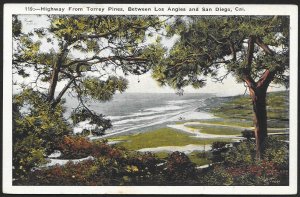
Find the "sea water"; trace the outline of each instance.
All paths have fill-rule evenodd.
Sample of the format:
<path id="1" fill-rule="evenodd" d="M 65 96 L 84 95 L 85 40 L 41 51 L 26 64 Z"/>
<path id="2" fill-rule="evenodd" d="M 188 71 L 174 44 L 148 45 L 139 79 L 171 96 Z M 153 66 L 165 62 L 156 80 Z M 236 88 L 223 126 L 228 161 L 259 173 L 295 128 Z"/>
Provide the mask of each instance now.
<path id="1" fill-rule="evenodd" d="M 212 114 L 202 111 L 198 111 L 199 107 L 203 107 L 205 99 L 215 96 L 211 94 L 207 94 L 187 93 L 181 96 L 177 95 L 174 93 L 124 93 L 122 94 L 115 94 L 112 100 L 107 102 L 88 101 L 88 106 L 94 111 L 103 115 L 112 121 L 112 127 L 106 131 L 106 134 L 111 135 L 126 133 L 142 132 L 148 129 L 156 126 L 178 121 L 183 121 L 212 118 Z M 95 126 L 88 124 L 88 121 L 84 121 L 74 126 L 74 133 L 80 132 L 84 129 L 91 129 Z M 67 110 L 66 114 L 70 114 L 71 110 L 75 108 L 78 104 L 74 98 L 67 98 Z"/>

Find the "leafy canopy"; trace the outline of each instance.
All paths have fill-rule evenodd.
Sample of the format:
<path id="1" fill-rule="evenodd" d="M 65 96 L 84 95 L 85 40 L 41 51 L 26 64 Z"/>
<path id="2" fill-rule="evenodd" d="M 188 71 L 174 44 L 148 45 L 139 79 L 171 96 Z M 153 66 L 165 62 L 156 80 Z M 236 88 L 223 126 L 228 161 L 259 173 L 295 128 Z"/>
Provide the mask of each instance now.
<path id="1" fill-rule="evenodd" d="M 229 74 L 235 76 L 238 82 L 242 82 L 249 78 L 254 82 L 258 82 L 266 71 L 274 72 L 275 77 L 272 79 L 274 83 L 280 83 L 288 86 L 288 72 L 289 52 L 288 48 L 289 40 L 289 21 L 288 17 L 280 16 L 178 16 L 166 26 L 167 35 L 170 37 L 174 35 L 179 35 L 179 37 L 164 60 L 154 68 L 153 77 L 162 85 L 168 85 L 176 89 L 181 89 L 186 86 L 191 85 L 195 88 L 200 88 L 204 86 L 206 82 L 206 77 L 210 77 L 218 81 L 222 81 Z M 251 38 L 255 44 L 249 54 L 249 42 Z M 219 73 L 220 69 L 227 70 L 221 77 Z"/>
<path id="2" fill-rule="evenodd" d="M 25 78 L 34 79 L 28 86 L 34 90 L 45 96 L 46 100 L 55 108 L 66 93 L 70 93 L 78 99 L 78 107 L 72 112 L 72 118 L 75 124 L 80 120 L 89 120 L 93 123 L 97 124 L 98 128 L 106 129 L 111 126 L 109 120 L 105 120 L 103 115 L 93 112 L 86 103 L 92 99 L 93 100 L 104 102 L 110 100 L 117 91 L 124 92 L 128 86 L 128 82 L 125 77 L 130 74 L 136 75 L 140 75 L 146 72 L 161 60 L 165 50 L 159 42 L 159 38 L 156 42 L 148 42 L 149 38 L 163 27 L 162 21 L 156 16 L 77 16 L 58 15 L 56 16 L 48 16 L 49 25 L 44 27 L 35 29 L 29 32 L 23 31 L 27 16 L 13 16 L 13 23 L 14 48 L 13 59 L 13 68 L 15 75 L 19 75 Z M 58 84 L 64 84 L 64 89 L 58 89 Z M 45 92 L 45 86 L 49 86 Z"/>

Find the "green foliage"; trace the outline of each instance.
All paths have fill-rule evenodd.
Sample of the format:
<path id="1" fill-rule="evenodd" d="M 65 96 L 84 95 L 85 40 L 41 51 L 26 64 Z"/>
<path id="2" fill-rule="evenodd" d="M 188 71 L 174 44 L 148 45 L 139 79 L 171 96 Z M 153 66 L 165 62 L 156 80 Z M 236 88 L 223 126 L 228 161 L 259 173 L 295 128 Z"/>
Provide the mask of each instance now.
<path id="1" fill-rule="evenodd" d="M 81 108 L 76 108 L 71 114 L 71 118 L 73 122 L 74 125 L 82 121 L 89 120 L 89 124 L 95 125 L 95 128 L 91 130 L 93 135 L 97 135 L 98 136 L 103 135 L 105 134 L 105 130 L 111 127 L 111 122 L 109 119 L 105 119 L 103 115 L 101 114 L 97 114 L 89 110 L 88 108 L 84 107 L 79 107 Z"/>
<path id="2" fill-rule="evenodd" d="M 110 127 L 110 121 L 103 118 L 103 115 L 91 111 L 85 104 L 87 100 L 91 99 L 103 102 L 111 100 L 116 92 L 124 92 L 128 86 L 128 81 L 119 75 L 142 75 L 161 60 L 165 50 L 160 43 L 159 39 L 150 43 L 146 39 L 149 34 L 159 31 L 164 26 L 157 16 L 96 16 L 82 15 L 66 16 L 68 15 L 47 16 L 51 26 L 44 26 L 38 29 L 35 29 L 30 32 L 24 32 L 23 23 L 25 19 L 20 18 L 16 15 L 13 19 L 13 32 L 14 36 L 13 43 L 14 47 L 13 60 L 13 69 L 15 74 L 24 77 L 34 78 L 31 83 L 36 91 L 42 91 L 40 87 L 40 82 L 49 85 L 49 90 L 47 96 L 48 104 L 51 104 L 53 109 L 60 103 L 63 96 L 68 92 L 78 99 L 79 105 L 72 114 L 75 125 L 80 120 L 90 120 L 92 124 L 97 124 L 94 134 L 102 135 L 106 129 Z M 57 85 L 65 82 L 64 88 L 57 93 Z M 43 48 L 52 48 L 45 52 Z"/>
<path id="3" fill-rule="evenodd" d="M 204 180 L 203 184 L 208 185 L 280 185 L 288 185 L 288 144 L 285 142 L 276 139 L 276 137 L 270 136 L 266 140 L 265 144 L 266 148 L 263 157 L 265 159 L 259 161 L 255 160 L 255 142 L 251 140 L 246 140 L 239 143 L 234 144 L 234 146 L 226 151 L 222 153 L 223 159 L 219 164 L 215 164 L 205 172 Z"/>
<path id="4" fill-rule="evenodd" d="M 16 15 L 13 16 L 12 27 L 12 32 L 13 36 L 17 37 L 20 36 L 22 27 L 22 25 L 21 21 L 19 21 Z"/>
<path id="5" fill-rule="evenodd" d="M 32 168 L 37 167 L 45 162 L 46 155 L 52 152 L 57 147 L 63 136 L 70 132 L 69 126 L 63 117 L 63 108 L 59 105 L 54 112 L 41 94 L 30 89 L 25 89 L 22 93 L 18 94 L 13 97 L 13 169 L 14 178 L 19 179 L 24 177 Z"/>
<path id="6" fill-rule="evenodd" d="M 230 175 L 224 168 L 217 166 L 213 168 L 213 170 L 208 171 L 204 177 L 203 175 L 203 179 L 204 185 L 215 186 L 228 186 L 233 184 L 233 179 Z"/>
<path id="7" fill-rule="evenodd" d="M 278 166 L 286 169 L 288 168 L 289 160 L 289 145 L 287 142 L 280 140 L 278 140 L 276 136 L 269 136 L 266 140 L 265 144 L 266 148 L 265 152 L 264 153 L 264 159 L 268 161 L 271 161 Z"/>
<path id="8" fill-rule="evenodd" d="M 128 85 L 128 81 L 124 78 L 120 77 L 110 76 L 106 81 L 102 81 L 97 78 L 93 78 L 91 77 L 85 78 L 82 85 L 83 85 L 83 95 L 85 96 L 89 96 L 93 99 L 95 99 L 101 101 L 106 101 L 111 100 L 113 95 L 114 95 L 117 90 L 120 92 L 124 92 Z"/>
<path id="9" fill-rule="evenodd" d="M 217 116 L 225 119 L 221 121 L 215 123 L 217 124 L 222 124 L 222 122 L 228 122 L 233 125 L 244 126 L 248 127 L 253 125 L 252 121 L 253 117 L 252 114 L 252 110 L 251 99 L 247 96 L 235 96 L 233 97 L 229 97 L 229 101 L 225 102 L 226 103 L 221 103 L 214 107 L 210 110 Z M 271 92 L 267 94 L 267 104 L 268 126 L 269 128 L 288 127 L 289 115 L 289 107 L 288 109 L 289 101 L 289 91 L 281 91 L 279 92 Z M 244 121 L 237 122 L 237 120 L 242 120 Z M 216 122 L 212 121 L 214 123 Z"/>
<path id="10" fill-rule="evenodd" d="M 252 140 L 248 141 L 245 141 L 234 146 L 226 153 L 225 158 L 225 162 L 229 165 L 233 166 L 240 165 L 249 165 L 255 163 L 255 153 L 256 155 L 255 148 L 255 142 Z"/>
<path id="11" fill-rule="evenodd" d="M 285 72 L 289 70 L 288 65 L 288 53 L 289 26 L 288 17 L 278 16 L 182 16 L 178 16 L 168 23 L 166 29 L 168 36 L 179 35 L 179 38 L 171 49 L 169 55 L 164 58 L 153 70 L 153 77 L 162 85 L 168 85 L 173 88 L 180 89 L 186 86 L 190 85 L 196 88 L 200 88 L 205 85 L 205 77 L 209 76 L 218 80 L 222 80 L 222 76 L 218 76 L 218 70 L 222 67 L 232 74 L 241 82 L 248 69 L 254 80 L 257 80 L 265 69 L 276 70 L 278 74 L 275 78 L 273 82 L 287 84 L 288 80 Z M 273 56 L 266 55 L 259 46 L 255 46 L 254 50 L 255 58 L 250 68 L 246 69 L 247 59 L 247 51 L 244 44 L 251 36 L 259 38 L 268 46 L 277 47 L 282 49 Z"/>
<path id="12" fill-rule="evenodd" d="M 211 151 L 212 153 L 210 157 L 211 161 L 214 163 L 219 162 L 223 162 L 225 160 L 224 153 L 228 152 L 229 148 L 229 144 L 225 142 L 220 141 L 216 141 L 212 143 L 212 147 Z"/>

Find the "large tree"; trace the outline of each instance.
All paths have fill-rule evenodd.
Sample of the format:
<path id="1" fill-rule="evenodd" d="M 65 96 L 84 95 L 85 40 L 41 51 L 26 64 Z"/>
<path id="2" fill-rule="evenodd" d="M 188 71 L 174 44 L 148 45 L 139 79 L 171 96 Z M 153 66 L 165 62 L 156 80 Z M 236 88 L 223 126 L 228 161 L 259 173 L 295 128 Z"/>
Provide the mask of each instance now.
<path id="1" fill-rule="evenodd" d="M 191 85 L 195 88 L 200 88 L 204 86 L 206 81 L 205 77 L 211 77 L 221 82 L 227 75 L 231 74 L 236 77 L 237 82 L 243 82 L 249 90 L 253 105 L 257 158 L 261 158 L 264 148 L 264 143 L 267 133 L 266 93 L 270 83 L 280 83 L 288 86 L 289 56 L 289 18 L 284 16 L 180 16 L 171 21 L 167 27 L 167 36 L 179 35 L 179 37 L 172 48 L 169 53 L 160 64 L 153 68 L 153 77 L 162 85 L 168 85 L 179 90 L 186 86 Z M 222 74 L 217 72 L 224 69 L 226 72 Z"/>
<path id="2" fill-rule="evenodd" d="M 74 124 L 87 120 L 96 126 L 92 133 L 102 136 L 107 128 L 111 127 L 111 121 L 89 108 L 88 101 L 93 100 L 104 102 L 110 100 L 117 91 L 121 92 L 125 91 L 128 85 L 126 75 L 140 75 L 148 71 L 153 65 L 158 63 L 165 52 L 159 43 L 159 39 L 152 38 L 153 43 L 149 41 L 152 34 L 162 28 L 162 22 L 158 17 L 114 16 L 72 16 L 68 15 L 54 16 L 45 16 L 15 15 L 12 22 L 13 28 L 13 75 L 14 85 L 21 87 L 21 91 L 15 91 L 13 98 L 13 174 L 16 181 L 26 178 L 27 174 L 32 168 L 41 166 L 45 162 L 45 156 L 56 150 L 63 136 L 72 132 L 69 124 L 64 117 L 64 102 L 63 97 L 68 93 L 78 99 L 78 105 L 70 115 Z M 41 27 L 29 29 L 30 23 L 35 23 Z"/>
<path id="3" fill-rule="evenodd" d="M 22 77 L 31 79 L 31 83 L 23 84 L 23 88 L 31 88 L 41 96 L 45 102 L 49 104 L 54 111 L 63 97 L 68 91 L 78 99 L 79 103 L 78 107 L 74 110 L 71 116 L 75 124 L 84 120 L 89 119 L 91 124 L 96 124 L 98 132 L 102 134 L 104 130 L 111 126 L 110 120 L 104 119 L 102 114 L 97 114 L 86 105 L 86 101 L 92 99 L 100 101 L 105 101 L 110 100 L 116 91 L 122 92 L 128 87 L 128 81 L 123 77 L 129 74 L 139 75 L 148 71 L 150 67 L 158 62 L 164 53 L 164 49 L 156 42 L 149 43 L 149 36 L 162 28 L 162 21 L 157 17 L 147 16 L 143 17 L 131 16 L 69 16 L 65 15 L 53 16 L 49 16 L 47 21 L 41 18 L 46 23 L 44 27 L 36 28 L 29 32 L 25 32 L 23 23 L 32 19 L 28 16 L 13 16 L 13 38 L 14 43 L 13 62 L 13 67 L 14 75 L 21 75 Z M 58 89 L 59 82 L 65 86 L 61 89 Z"/>

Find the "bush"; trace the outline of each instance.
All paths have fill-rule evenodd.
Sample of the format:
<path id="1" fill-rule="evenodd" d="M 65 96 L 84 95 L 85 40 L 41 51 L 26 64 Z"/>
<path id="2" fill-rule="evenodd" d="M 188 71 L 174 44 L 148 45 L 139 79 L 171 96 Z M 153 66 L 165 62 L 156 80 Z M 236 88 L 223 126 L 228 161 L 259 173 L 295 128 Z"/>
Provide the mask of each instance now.
<path id="1" fill-rule="evenodd" d="M 282 141 L 277 140 L 275 136 L 269 136 L 266 140 L 264 145 L 266 149 L 263 155 L 263 160 L 257 161 L 255 158 L 255 144 L 254 140 L 246 140 L 236 144 L 226 152 L 222 154 L 224 158 L 224 163 L 216 164 L 212 167 L 206 170 L 205 175 L 203 180 L 203 184 L 208 185 L 288 185 L 288 144 Z"/>
<path id="2" fill-rule="evenodd" d="M 122 150 L 112 148 L 103 155 L 98 157 L 93 160 L 88 160 L 77 163 L 69 162 L 66 165 L 62 166 L 57 165 L 52 167 L 36 170 L 31 172 L 28 179 L 18 184 L 23 185 L 150 185 L 156 182 L 163 183 L 162 171 L 163 167 L 158 165 L 162 161 L 154 155 L 150 153 L 142 154 L 141 153 L 135 154 L 131 154 Z M 118 152 L 118 156 L 116 157 L 116 152 Z"/>
<path id="3" fill-rule="evenodd" d="M 220 162 L 224 160 L 224 158 L 223 154 L 229 150 L 228 147 L 228 142 L 217 141 L 212 143 L 212 155 L 210 159 L 214 162 Z"/>
<path id="4" fill-rule="evenodd" d="M 229 149 L 229 151 L 223 154 L 225 165 L 230 166 L 234 166 L 249 165 L 255 163 L 255 157 L 256 153 L 255 146 L 255 142 L 252 140 L 246 140 L 234 145 L 233 147 Z"/>
<path id="5" fill-rule="evenodd" d="M 156 155 L 149 153 L 130 152 L 123 149 L 108 145 L 105 141 L 101 141 L 91 142 L 81 137 L 64 137 L 69 143 L 65 149 L 69 151 L 81 152 L 85 154 L 90 153 L 95 159 L 74 163 L 70 162 L 63 166 L 55 166 L 31 171 L 26 179 L 19 180 L 16 184 L 23 185 L 211 185 L 288 185 L 288 159 L 287 161 L 288 148 L 287 144 L 271 137 L 266 140 L 266 150 L 263 161 L 255 161 L 255 145 L 254 141 L 243 141 L 235 145 L 223 154 L 225 161 L 213 165 L 205 169 L 197 170 L 196 167 L 184 153 L 174 152 L 169 155 L 167 159 L 159 159 Z M 215 146 L 220 148 L 225 146 Z"/>
<path id="6" fill-rule="evenodd" d="M 227 148 L 227 146 L 225 146 L 229 143 L 228 142 L 218 141 L 214 142 L 212 144 L 212 150 L 218 150 Z"/>
<path id="7" fill-rule="evenodd" d="M 280 140 L 277 140 L 276 136 L 270 136 L 266 139 L 265 144 L 265 148 L 264 157 L 266 160 L 274 162 L 277 166 L 279 166 L 283 168 L 288 168 L 289 154 L 289 148 L 288 143 L 285 142 Z"/>
<path id="8" fill-rule="evenodd" d="M 233 183 L 233 179 L 231 175 L 226 170 L 222 165 L 216 165 L 212 168 L 211 168 L 207 171 L 205 173 L 201 181 L 203 185 L 214 186 L 232 185 Z"/>
<path id="9" fill-rule="evenodd" d="M 250 138 L 255 138 L 255 134 L 253 130 L 246 130 L 248 129 L 244 130 L 241 132 L 242 136 L 243 137 L 247 139 L 248 140 L 252 139 Z"/>
<path id="10" fill-rule="evenodd" d="M 92 143 L 85 138 L 84 137 L 76 136 L 64 136 L 64 137 L 61 143 L 59 144 L 58 149 L 61 151 L 62 155 L 61 157 L 65 159 L 77 159 L 85 157 L 90 156 L 92 152 Z"/>
<path id="11" fill-rule="evenodd" d="M 86 157 L 91 156 L 97 157 L 102 156 L 107 156 L 111 158 L 117 158 L 121 157 L 121 149 L 118 149 L 107 144 L 107 141 L 103 140 L 104 141 L 97 141 L 93 142 L 83 137 L 79 136 L 64 136 L 63 140 L 62 141 L 59 145 L 58 147 L 62 154 L 61 158 L 68 159 L 77 159 Z"/>
<path id="12" fill-rule="evenodd" d="M 169 183 L 181 185 L 182 184 L 187 184 L 187 183 L 191 184 L 195 184 L 196 182 L 197 175 L 196 170 L 196 165 L 190 161 L 190 159 L 183 153 L 177 151 L 170 154 L 168 158 L 166 164 L 165 174 L 167 182 Z"/>

